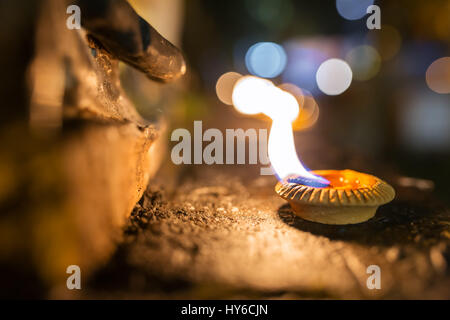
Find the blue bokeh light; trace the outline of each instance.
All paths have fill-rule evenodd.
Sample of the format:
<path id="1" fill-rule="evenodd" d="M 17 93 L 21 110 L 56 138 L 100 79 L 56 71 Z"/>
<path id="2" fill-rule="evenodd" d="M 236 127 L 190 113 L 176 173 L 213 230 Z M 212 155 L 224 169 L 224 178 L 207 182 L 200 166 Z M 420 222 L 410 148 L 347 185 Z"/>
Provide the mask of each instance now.
<path id="1" fill-rule="evenodd" d="M 348 20 L 356 20 L 360 19 L 366 15 L 368 7 L 374 4 L 374 0 L 336 0 L 336 7 L 339 14 L 344 18 Z"/>
<path id="2" fill-rule="evenodd" d="M 279 45 L 275 43 L 271 42 L 259 42 L 250 47 L 247 52 L 245 57 L 245 61 L 248 71 L 252 74 L 260 77 L 267 78 L 273 78 L 278 76 L 285 69 L 287 62 L 287 56 L 283 48 Z"/>
<path id="3" fill-rule="evenodd" d="M 283 81 L 292 83 L 300 87 L 309 91 L 314 95 L 318 95 L 322 94 L 317 86 L 316 79 L 316 73 L 321 63 L 329 58 L 327 54 L 321 50 L 311 47 L 300 45 L 294 45 L 288 45 L 288 51 L 289 62 L 285 72 L 283 74 Z"/>

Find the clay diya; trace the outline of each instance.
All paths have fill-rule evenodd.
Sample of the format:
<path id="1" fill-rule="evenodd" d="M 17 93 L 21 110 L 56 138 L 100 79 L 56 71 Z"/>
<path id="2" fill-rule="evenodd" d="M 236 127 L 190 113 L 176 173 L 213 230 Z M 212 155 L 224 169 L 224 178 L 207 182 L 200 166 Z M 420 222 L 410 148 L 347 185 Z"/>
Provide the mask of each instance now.
<path id="1" fill-rule="evenodd" d="M 318 170 L 311 173 L 324 178 L 330 182 L 326 184 L 309 179 L 294 176 L 290 176 L 281 181 L 276 185 L 275 190 L 279 196 L 288 201 L 295 214 L 306 220 L 326 224 L 340 225 L 361 223 L 368 220 L 374 216 L 378 207 L 393 200 L 395 196 L 395 191 L 390 185 L 375 176 L 350 170 Z"/>

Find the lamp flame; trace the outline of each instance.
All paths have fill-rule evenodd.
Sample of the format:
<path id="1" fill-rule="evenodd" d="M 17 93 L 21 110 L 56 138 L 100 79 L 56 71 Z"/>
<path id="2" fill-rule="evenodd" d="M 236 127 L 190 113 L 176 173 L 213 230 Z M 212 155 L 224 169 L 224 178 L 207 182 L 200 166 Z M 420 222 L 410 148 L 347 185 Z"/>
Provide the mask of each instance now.
<path id="1" fill-rule="evenodd" d="M 269 137 L 268 148 L 269 158 L 273 169 L 276 173 L 278 179 L 282 180 L 291 176 L 302 177 L 311 182 L 326 186 L 330 183 L 325 179 L 311 173 L 303 166 L 298 157 L 295 148 L 292 126 L 292 122 L 296 119 L 299 113 L 299 106 L 295 97 L 291 94 L 275 86 L 271 81 L 253 76 L 246 76 L 238 80 L 234 87 L 232 97 L 233 104 L 236 109 L 243 114 L 254 115 L 259 113 L 263 113 L 272 119 L 272 124 Z"/>

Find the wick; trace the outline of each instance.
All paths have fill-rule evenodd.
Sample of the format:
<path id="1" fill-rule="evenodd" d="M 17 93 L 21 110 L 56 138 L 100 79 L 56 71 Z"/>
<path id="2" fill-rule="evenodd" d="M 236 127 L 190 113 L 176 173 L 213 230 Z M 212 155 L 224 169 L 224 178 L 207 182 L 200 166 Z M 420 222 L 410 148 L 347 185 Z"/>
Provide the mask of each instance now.
<path id="1" fill-rule="evenodd" d="M 330 186 L 330 182 L 320 177 L 317 177 L 317 179 L 315 179 L 307 177 L 300 176 L 296 176 L 296 177 L 289 178 L 286 180 L 290 183 L 295 183 L 312 187 L 319 188 L 324 188 Z"/>

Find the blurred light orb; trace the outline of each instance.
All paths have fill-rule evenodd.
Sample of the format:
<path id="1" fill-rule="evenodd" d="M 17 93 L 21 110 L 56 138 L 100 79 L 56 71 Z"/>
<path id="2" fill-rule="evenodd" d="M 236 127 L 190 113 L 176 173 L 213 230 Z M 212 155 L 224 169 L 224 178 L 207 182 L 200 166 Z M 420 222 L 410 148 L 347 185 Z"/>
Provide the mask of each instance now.
<path id="1" fill-rule="evenodd" d="M 275 1 L 271 0 L 246 0 L 245 4 L 250 15 L 256 20 L 272 30 L 282 30 L 287 27 L 291 23 L 294 16 L 294 8 L 291 0 L 279 0 Z"/>
<path id="2" fill-rule="evenodd" d="M 382 25 L 381 30 L 372 30 L 368 33 L 367 37 L 367 41 L 377 48 L 382 60 L 385 61 L 392 59 L 399 51 L 401 47 L 402 41 L 401 36 L 399 32 L 395 27 L 388 25 Z"/>
<path id="3" fill-rule="evenodd" d="M 434 32 L 437 37 L 441 40 L 444 41 L 448 41 L 449 38 L 450 40 L 450 19 L 448 18 L 450 15 L 450 4 L 448 1 L 447 4 L 448 5 L 434 4 L 439 7 L 439 9 L 435 11 L 436 15 L 434 19 Z"/>
<path id="4" fill-rule="evenodd" d="M 278 88 L 289 93 L 296 98 L 297 101 L 300 109 L 302 108 L 305 101 L 305 97 L 303 92 L 301 88 L 300 88 L 294 84 L 290 83 L 284 83 L 280 85 L 279 84 Z"/>
<path id="5" fill-rule="evenodd" d="M 313 96 L 309 92 L 305 92 L 304 98 L 305 98 L 303 107 L 299 115 L 292 125 L 295 131 L 308 129 L 314 125 L 317 121 L 319 117 L 319 107 L 316 101 Z"/>
<path id="6" fill-rule="evenodd" d="M 426 82 L 429 88 L 437 93 L 444 94 L 450 94 L 450 57 L 444 57 L 434 61 L 428 68 L 426 72 Z"/>
<path id="7" fill-rule="evenodd" d="M 234 72 L 228 72 L 219 77 L 219 78 L 216 83 L 216 93 L 219 100 L 225 104 L 229 105 L 233 105 L 232 99 L 232 95 L 234 86 L 236 83 L 242 76 L 241 74 Z"/>
<path id="8" fill-rule="evenodd" d="M 367 13 L 367 8 L 374 4 L 374 0 L 336 0 L 336 7 L 339 14 L 344 18 L 348 20 L 357 20 L 363 18 Z"/>
<path id="9" fill-rule="evenodd" d="M 354 48 L 348 52 L 345 59 L 349 64 L 353 72 L 353 78 L 357 80 L 363 81 L 368 80 L 372 78 L 379 72 L 381 64 L 381 58 L 377 50 L 370 46 L 366 45 L 362 45 Z"/>
<path id="10" fill-rule="evenodd" d="M 245 61 L 247 68 L 251 74 L 261 77 L 266 78 L 273 78 L 278 76 L 285 69 L 287 61 L 287 56 L 284 49 L 279 45 L 275 43 L 271 42 L 259 42 L 250 47 L 246 54 Z"/>
<path id="11" fill-rule="evenodd" d="M 317 71 L 316 76 L 317 85 L 322 92 L 328 95 L 338 95 L 342 93 L 348 89 L 352 81 L 352 71 L 349 65 L 344 61 L 340 59 L 333 58 L 326 61 L 322 63 Z"/>
<path id="12" fill-rule="evenodd" d="M 284 83 L 279 86 L 281 90 L 288 92 L 295 97 L 298 103 L 299 107 L 299 114 L 293 122 L 292 127 L 294 131 L 304 130 L 309 128 L 313 126 L 317 121 L 319 117 L 319 108 L 317 102 L 309 91 L 302 89 L 295 85 L 290 83 Z"/>
<path id="13" fill-rule="evenodd" d="M 288 63 L 286 69 L 282 75 L 283 81 L 294 84 L 311 92 L 316 95 L 322 94 L 320 90 L 318 89 L 316 81 L 316 74 L 320 65 L 331 56 L 320 47 L 321 42 L 304 43 L 288 42 L 286 46 L 288 57 Z"/>
<path id="14" fill-rule="evenodd" d="M 450 149 L 450 128 L 449 124 L 450 114 L 450 110 L 447 97 L 442 95 L 438 95 L 426 89 L 412 87 L 407 91 L 409 95 L 403 95 L 404 99 L 401 104 L 399 109 L 400 113 L 398 130 L 401 143 L 407 148 L 416 151 L 429 153 L 430 152 L 448 152 Z"/>

